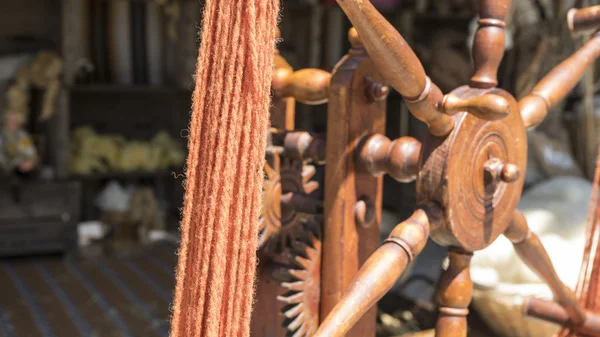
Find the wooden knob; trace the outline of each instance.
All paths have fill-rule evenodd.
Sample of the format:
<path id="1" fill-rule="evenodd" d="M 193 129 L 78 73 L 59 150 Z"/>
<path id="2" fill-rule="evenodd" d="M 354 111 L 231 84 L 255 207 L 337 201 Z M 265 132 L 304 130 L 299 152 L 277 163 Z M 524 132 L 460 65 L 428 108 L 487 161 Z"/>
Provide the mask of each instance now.
<path id="1" fill-rule="evenodd" d="M 303 69 L 293 72 L 286 67 L 281 69 L 276 69 L 272 83 L 272 87 L 276 96 L 285 97 L 293 97 L 300 103 L 314 105 L 323 104 L 328 101 L 329 87 L 331 79 L 331 73 L 318 69 L 311 68 Z"/>
<path id="2" fill-rule="evenodd" d="M 500 180 L 507 183 L 511 183 L 517 181 L 519 177 L 520 173 L 518 167 L 514 164 L 510 163 L 506 163 L 497 158 L 491 158 L 485 163 L 484 168 L 489 178 L 488 184 L 493 185 L 497 184 Z"/>
<path id="3" fill-rule="evenodd" d="M 376 82 L 370 77 L 366 77 L 366 93 L 368 98 L 373 101 L 382 101 L 388 98 L 389 92 L 389 87 L 381 83 Z"/>
<path id="4" fill-rule="evenodd" d="M 377 176 L 386 173 L 399 182 L 410 182 L 416 179 L 419 168 L 418 166 L 421 147 L 421 143 L 417 140 L 411 137 L 403 137 L 392 141 L 383 135 L 377 134 L 368 139 L 360 149 L 359 159 L 361 167 L 374 176 Z"/>
<path id="5" fill-rule="evenodd" d="M 466 112 L 484 120 L 493 121 L 501 119 L 507 116 L 509 112 L 509 102 L 504 98 L 498 95 L 490 94 L 480 96 L 470 99 L 462 99 L 457 96 L 452 94 L 449 94 L 444 97 L 443 104 L 443 110 L 445 114 L 452 115 L 461 112 Z"/>
<path id="6" fill-rule="evenodd" d="M 504 182 L 511 183 L 517 181 L 520 175 L 520 173 L 518 167 L 514 164 L 512 164 L 508 163 L 508 164 L 503 165 L 500 177 Z"/>
<path id="7" fill-rule="evenodd" d="M 596 5 L 582 9 L 576 9 L 574 8 L 568 11 L 567 16 L 567 21 L 569 29 L 573 35 L 579 35 L 588 33 L 592 33 L 600 29 L 600 5 Z"/>
<path id="8" fill-rule="evenodd" d="M 356 28 L 353 27 L 349 29 L 348 35 L 348 39 L 352 47 L 352 48 L 356 49 L 365 48 Z"/>

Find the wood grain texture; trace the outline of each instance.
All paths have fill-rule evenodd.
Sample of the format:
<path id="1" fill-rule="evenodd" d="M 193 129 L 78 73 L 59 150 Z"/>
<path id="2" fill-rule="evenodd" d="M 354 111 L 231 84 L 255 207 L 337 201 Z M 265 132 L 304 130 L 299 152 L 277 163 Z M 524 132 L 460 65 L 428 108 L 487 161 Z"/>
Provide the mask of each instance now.
<path id="1" fill-rule="evenodd" d="M 329 313 L 350 285 L 353 278 L 361 266 L 376 248 L 379 242 L 379 228 L 382 192 L 382 177 L 373 177 L 369 174 L 357 172 L 356 166 L 357 156 L 354 150 L 364 136 L 376 133 L 383 133 L 385 129 L 385 101 L 370 101 L 366 95 L 366 76 L 379 83 L 384 83 L 383 77 L 375 70 L 375 66 L 357 40 L 352 41 L 353 47 L 345 58 L 338 64 L 332 76 L 328 109 L 328 121 L 326 156 L 327 160 L 324 209 L 325 215 L 322 269 L 321 310 L 322 319 Z M 371 309 L 346 336 L 353 337 L 362 337 L 375 336 L 375 321 L 376 309 Z M 354 211 L 355 205 L 361 200 L 367 200 L 373 209 L 373 215 L 367 223 L 357 227 Z"/>
<path id="2" fill-rule="evenodd" d="M 382 15 L 374 8 L 370 1 L 354 0 L 337 0 L 339 4 L 358 31 L 362 42 L 372 58 L 374 63 L 381 72 L 386 81 L 405 98 L 413 115 L 418 119 L 426 123 L 432 133 L 441 136 L 447 135 L 451 130 L 453 126 L 451 118 L 443 114 L 439 110 L 443 95 L 437 86 L 428 79 L 421 63 L 404 39 L 392 25 L 384 19 Z M 385 39 L 380 38 L 385 35 Z"/>
<path id="3" fill-rule="evenodd" d="M 471 80 L 471 86 L 478 88 L 491 88 L 497 86 L 498 82 L 497 77 L 497 72 L 503 57 L 505 35 L 504 28 L 506 24 L 504 21 L 510 6 L 510 0 L 496 0 L 494 1 L 480 1 L 479 12 L 479 28 L 475 34 L 472 55 L 475 69 L 475 73 Z"/>

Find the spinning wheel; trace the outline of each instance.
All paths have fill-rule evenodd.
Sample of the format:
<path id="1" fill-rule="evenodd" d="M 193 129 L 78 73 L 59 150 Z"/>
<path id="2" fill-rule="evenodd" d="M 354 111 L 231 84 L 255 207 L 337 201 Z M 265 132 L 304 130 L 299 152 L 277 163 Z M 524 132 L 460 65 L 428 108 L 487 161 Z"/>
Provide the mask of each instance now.
<path id="1" fill-rule="evenodd" d="M 600 316 L 585 311 L 571 290 L 562 283 L 538 237 L 531 232 L 523 214 L 516 209 L 522 190 L 526 168 L 526 130 L 541 123 L 549 110 L 572 90 L 588 67 L 600 54 L 600 34 L 596 34 L 578 51 L 551 72 L 534 88 L 533 92 L 518 102 L 510 93 L 497 88 L 497 72 L 504 49 L 504 19 L 509 6 L 509 0 L 480 0 L 479 27 L 475 36 L 473 51 L 475 73 L 469 85 L 458 88 L 446 95 L 427 77 L 420 62 L 401 36 L 377 11 L 368 0 L 337 0 L 358 32 L 366 49 L 387 82 L 403 96 L 412 114 L 428 126 L 429 134 L 420 142 L 408 136 L 392 141 L 379 134 L 366 136 L 357 150 L 357 167 L 375 177 L 386 172 L 401 183 L 417 179 L 417 209 L 411 217 L 397 226 L 381 247 L 367 260 L 342 298 L 331 311 L 320 313 L 325 317 L 314 337 L 344 336 L 361 317 L 390 289 L 412 259 L 423 250 L 428 237 L 449 249 L 449 266 L 441 278 L 439 315 L 436 327 L 436 337 L 466 336 L 468 308 L 472 293 L 469 265 L 472 254 L 488 246 L 501 235 L 505 235 L 513 244 L 520 257 L 547 283 L 555 295 L 556 303 L 536 301 L 544 318 L 567 323 L 578 331 L 592 335 L 600 333 Z M 594 31 L 600 28 L 600 11 L 598 7 L 569 13 L 569 25 L 573 32 Z"/>

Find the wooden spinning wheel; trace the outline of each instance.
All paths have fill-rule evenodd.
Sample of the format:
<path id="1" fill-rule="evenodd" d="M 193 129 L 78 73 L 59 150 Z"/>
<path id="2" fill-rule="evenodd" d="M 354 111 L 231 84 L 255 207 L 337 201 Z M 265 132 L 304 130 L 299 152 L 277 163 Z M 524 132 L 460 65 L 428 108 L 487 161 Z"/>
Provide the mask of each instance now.
<path id="1" fill-rule="evenodd" d="M 324 319 L 314 336 L 323 337 L 344 336 L 363 315 L 390 289 L 412 259 L 423 250 L 428 237 L 449 249 L 449 266 L 441 278 L 439 315 L 436 327 L 436 337 L 466 336 L 468 308 L 472 293 L 469 265 L 472 254 L 488 246 L 502 234 L 513 243 L 520 257 L 547 283 L 555 295 L 556 303 L 537 300 L 530 303 L 530 313 L 545 319 L 568 324 L 574 330 L 591 336 L 600 334 L 600 316 L 585 310 L 572 291 L 562 283 L 537 235 L 531 232 L 523 214 L 516 209 L 523 188 L 527 153 L 526 130 L 541 123 L 549 110 L 572 90 L 588 67 L 600 54 L 600 33 L 594 34 L 583 47 L 549 73 L 530 94 L 517 102 L 513 95 L 497 87 L 497 72 L 504 50 L 504 20 L 510 0 L 481 0 L 479 7 L 479 27 L 476 33 L 472 52 L 475 72 L 469 85 L 458 88 L 446 95 L 427 77 L 420 62 L 402 37 L 380 14 L 368 0 L 337 0 L 357 31 L 365 48 L 386 81 L 404 97 L 412 114 L 427 124 L 429 132 L 421 142 L 407 136 L 393 141 L 379 134 L 367 135 L 357 148 L 357 168 L 375 177 L 385 173 L 402 182 L 417 180 L 417 209 L 411 217 L 397 226 L 381 247 L 366 261 L 337 305 L 321 315 Z M 568 17 L 570 29 L 574 32 L 592 32 L 600 29 L 600 6 L 571 12 Z"/>

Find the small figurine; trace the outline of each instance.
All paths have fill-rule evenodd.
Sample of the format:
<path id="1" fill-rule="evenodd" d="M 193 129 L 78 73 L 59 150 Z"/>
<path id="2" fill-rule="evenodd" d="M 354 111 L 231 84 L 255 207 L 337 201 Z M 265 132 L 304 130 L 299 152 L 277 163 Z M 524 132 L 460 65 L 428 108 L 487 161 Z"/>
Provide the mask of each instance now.
<path id="1" fill-rule="evenodd" d="M 0 137 L 0 144 L 2 151 L 0 158 L 0 164 L 5 172 L 13 172 L 15 169 L 22 173 L 32 172 L 38 163 L 38 155 L 31 136 L 28 132 L 24 130 L 23 125 L 25 121 L 25 117 L 21 114 L 9 110 L 4 112 L 4 123 Z"/>

